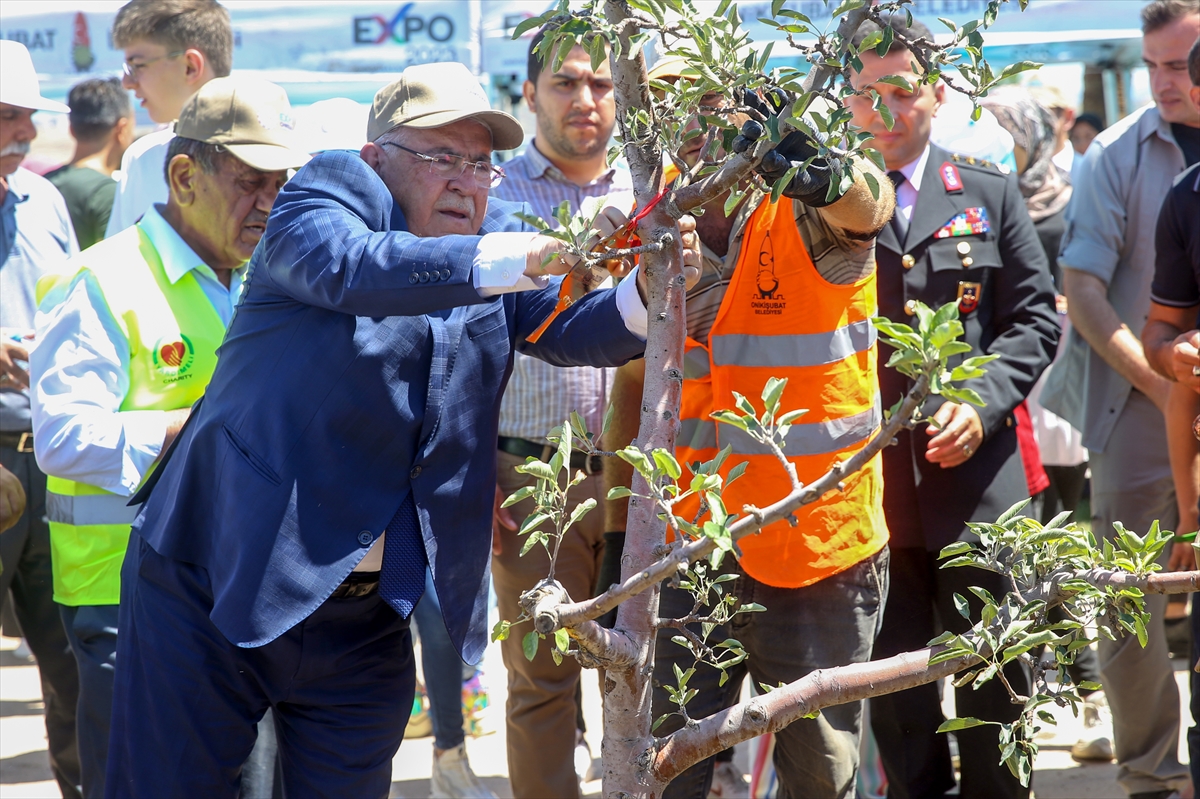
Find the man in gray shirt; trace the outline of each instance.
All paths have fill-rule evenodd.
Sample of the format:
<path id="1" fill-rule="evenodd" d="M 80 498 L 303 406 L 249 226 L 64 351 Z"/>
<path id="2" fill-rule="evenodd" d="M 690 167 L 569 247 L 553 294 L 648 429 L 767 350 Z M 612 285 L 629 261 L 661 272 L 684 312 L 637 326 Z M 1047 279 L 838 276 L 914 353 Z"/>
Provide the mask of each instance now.
<path id="1" fill-rule="evenodd" d="M 1188 98 L 1187 53 L 1200 34 L 1200 4 L 1195 0 L 1155 0 L 1143 8 L 1143 53 L 1156 105 L 1138 111 L 1104 131 L 1094 141 L 1073 175 L 1075 188 L 1059 258 L 1073 328 L 1065 355 L 1051 370 L 1041 403 L 1083 432 L 1083 442 L 1091 454 L 1093 531 L 1111 537 L 1115 521 L 1142 535 L 1155 519 L 1171 530 L 1179 520 L 1167 449 L 1163 411 L 1171 384 L 1150 368 L 1138 337 L 1147 317 L 1154 266 L 1156 217 L 1172 180 L 1185 168 L 1185 157 L 1200 132 L 1200 111 Z M 1166 597 L 1147 597 L 1146 606 L 1155 615 L 1144 650 L 1133 635 L 1099 643 L 1102 678 L 1113 714 L 1115 754 L 1120 767 L 1117 780 L 1132 797 L 1166 799 L 1188 784 L 1187 769 L 1178 762 L 1179 701 L 1162 625 Z M 1163 555 L 1163 566 L 1190 569 L 1191 555 L 1185 545 Z"/>
<path id="2" fill-rule="evenodd" d="M 28 352 L 32 347 L 36 281 L 44 272 L 61 269 L 78 248 L 64 199 L 50 182 L 20 166 L 37 134 L 31 117 L 38 111 L 68 112 L 66 105 L 42 97 L 31 57 L 22 43 L 0 40 L 0 206 L 0 464 L 19 478 L 27 498 L 26 510 L 0 539 L 0 605 L 7 599 L 10 589 L 18 621 L 38 664 L 43 695 L 51 767 L 64 798 L 79 797 L 80 769 L 75 726 L 78 680 L 76 668 L 52 593 L 50 538 L 46 514 L 46 476 L 38 469 L 33 450 L 29 397 Z"/>

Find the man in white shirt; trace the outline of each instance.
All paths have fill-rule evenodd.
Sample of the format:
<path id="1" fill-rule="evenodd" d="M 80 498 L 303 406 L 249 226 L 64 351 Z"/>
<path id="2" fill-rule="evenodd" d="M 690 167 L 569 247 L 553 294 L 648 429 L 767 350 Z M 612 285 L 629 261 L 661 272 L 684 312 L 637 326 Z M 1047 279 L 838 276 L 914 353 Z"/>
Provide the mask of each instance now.
<path id="1" fill-rule="evenodd" d="M 38 468 L 33 455 L 27 363 L 33 345 L 34 291 L 37 278 L 46 271 L 58 269 L 78 248 L 66 205 L 58 190 L 46 179 L 20 166 L 37 134 L 32 118 L 39 110 L 66 113 L 69 107 L 41 96 L 33 61 L 24 45 L 6 39 L 0 42 L 0 340 L 0 466 L 16 477 L 27 501 L 0 540 L 0 606 L 11 597 L 18 621 L 37 661 L 44 704 L 50 766 L 64 798 L 79 797 L 79 761 L 75 746 L 75 707 L 79 690 L 74 661 L 66 652 L 67 640 L 51 595 L 49 531 L 44 516 L 46 477 Z"/>
<path id="2" fill-rule="evenodd" d="M 49 476 L 48 499 L 55 594 L 80 674 L 79 744 L 85 797 L 103 795 L 117 638 L 120 571 L 136 509 L 126 503 L 179 431 L 208 382 L 240 292 L 245 265 L 265 229 L 267 216 L 290 168 L 302 166 L 309 156 L 293 147 L 289 105 L 283 89 L 257 78 L 222 78 L 208 83 L 185 105 L 168 150 L 169 200 L 149 208 L 135 226 L 84 251 L 72 264 L 75 272 L 65 287 L 59 275 L 39 280 L 38 334 L 42 345 L 32 358 L 33 420 L 37 460 Z"/>
<path id="3" fill-rule="evenodd" d="M 155 124 L 168 125 L 177 118 L 185 102 L 212 78 L 228 76 L 231 70 L 233 38 L 228 11 L 214 0 L 132 0 L 118 11 L 112 30 L 113 45 L 124 50 L 123 87 L 133 91 Z M 109 237 L 135 223 L 153 204 L 167 202 L 168 192 L 164 169 L 168 145 L 175 133 L 169 126 L 138 139 L 127 149 L 122 159 L 117 190 L 105 235 Z"/>

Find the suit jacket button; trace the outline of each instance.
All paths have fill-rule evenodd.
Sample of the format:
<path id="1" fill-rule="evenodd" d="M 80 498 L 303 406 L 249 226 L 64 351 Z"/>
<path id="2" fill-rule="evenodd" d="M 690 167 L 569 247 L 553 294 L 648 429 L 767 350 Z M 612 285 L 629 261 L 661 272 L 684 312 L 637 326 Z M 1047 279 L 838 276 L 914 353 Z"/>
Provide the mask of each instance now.
<path id="1" fill-rule="evenodd" d="M 426 271 L 422 271 L 419 276 L 420 282 L 424 283 L 428 282 L 430 278 L 430 274 Z"/>
<path id="2" fill-rule="evenodd" d="M 358 540 L 361 546 L 365 547 L 368 546 L 373 542 L 374 538 L 373 534 L 369 531 L 363 530 L 358 535 Z"/>
<path id="3" fill-rule="evenodd" d="M 442 280 L 449 280 L 451 277 L 451 271 L 448 269 L 442 269 L 440 275 Z"/>
<path id="4" fill-rule="evenodd" d="M 1012 417 L 1010 416 L 1010 417 L 1006 418 L 1005 423 L 1006 421 L 1006 426 L 1011 428 L 1013 426 L 1014 422 Z"/>
<path id="5" fill-rule="evenodd" d="M 410 273 L 409 280 L 410 284 L 415 284 L 419 282 L 419 276 L 415 273 Z"/>
<path id="6" fill-rule="evenodd" d="M 956 248 L 957 252 L 961 255 L 967 255 L 971 250 L 971 244 L 966 241 L 962 241 L 957 244 Z"/>
<path id="7" fill-rule="evenodd" d="M 911 269 L 915 264 L 915 258 L 910 254 L 904 254 L 901 259 L 902 266 L 906 269 Z"/>
<path id="8" fill-rule="evenodd" d="M 911 299 L 905 302 L 904 309 L 906 314 L 910 316 L 915 316 L 917 307 L 916 301 Z"/>
<path id="9" fill-rule="evenodd" d="M 963 258 L 962 259 L 962 264 L 963 268 L 970 268 L 974 262 L 972 257 L 968 256 Z"/>
<path id="10" fill-rule="evenodd" d="M 421 466 L 417 465 L 412 468 L 410 472 L 410 478 L 414 479 L 419 477 L 423 470 Z"/>

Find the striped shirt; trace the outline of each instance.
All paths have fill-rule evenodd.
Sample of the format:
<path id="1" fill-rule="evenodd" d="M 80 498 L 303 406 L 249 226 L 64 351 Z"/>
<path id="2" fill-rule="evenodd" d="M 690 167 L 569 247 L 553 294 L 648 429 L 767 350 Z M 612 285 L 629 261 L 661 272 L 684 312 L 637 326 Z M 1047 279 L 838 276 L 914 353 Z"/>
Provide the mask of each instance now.
<path id="1" fill-rule="evenodd" d="M 572 409 L 579 412 L 590 431 L 599 434 L 614 370 L 589 367 L 556 367 L 516 351 L 513 372 L 501 404 L 499 435 L 543 443 L 550 429 L 568 419 Z M 554 224 L 554 210 L 565 200 L 573 214 L 587 199 L 608 197 L 616 205 L 631 208 L 633 203 L 632 181 L 627 169 L 611 168 L 589 184 L 580 186 L 567 179 L 537 148 L 535 139 L 521 155 L 503 164 L 507 177 L 490 194 L 498 199 L 528 203 L 535 214 Z"/>
<path id="2" fill-rule="evenodd" d="M 818 209 L 813 209 L 799 201 L 791 200 L 799 233 L 818 273 L 831 284 L 842 285 L 853 283 L 869 275 L 875 268 L 874 240 L 867 242 L 855 241 L 827 222 Z M 738 210 L 730 233 L 727 255 L 722 258 L 701 242 L 702 266 L 700 280 L 687 292 L 686 307 L 688 336 L 705 345 L 736 267 L 746 225 L 751 215 L 767 197 L 760 192 L 753 192 Z M 785 197 L 778 202 L 790 202 Z"/>

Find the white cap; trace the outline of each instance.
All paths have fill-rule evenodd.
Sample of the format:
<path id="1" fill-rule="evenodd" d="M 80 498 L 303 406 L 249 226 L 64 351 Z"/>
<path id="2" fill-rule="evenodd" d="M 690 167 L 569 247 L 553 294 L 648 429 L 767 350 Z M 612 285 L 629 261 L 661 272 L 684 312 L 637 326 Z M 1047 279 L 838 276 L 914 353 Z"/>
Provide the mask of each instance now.
<path id="1" fill-rule="evenodd" d="M 0 103 L 28 109 L 66 113 L 70 110 L 66 104 L 48 99 L 41 95 L 38 78 L 29 52 L 23 44 L 10 40 L 0 40 Z"/>

